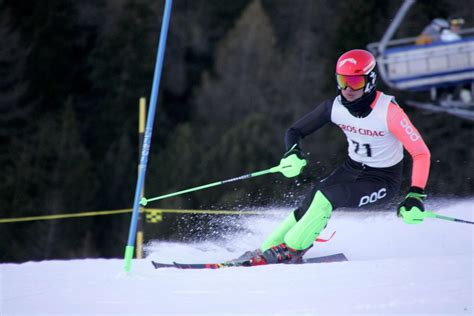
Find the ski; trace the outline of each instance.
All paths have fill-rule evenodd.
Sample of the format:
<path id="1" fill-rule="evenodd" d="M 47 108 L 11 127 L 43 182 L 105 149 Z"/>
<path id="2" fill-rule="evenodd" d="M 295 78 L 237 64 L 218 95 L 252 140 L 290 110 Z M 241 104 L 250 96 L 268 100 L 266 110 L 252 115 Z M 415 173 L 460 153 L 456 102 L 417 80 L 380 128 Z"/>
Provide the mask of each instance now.
<path id="1" fill-rule="evenodd" d="M 168 268 L 175 267 L 174 264 L 160 263 L 153 261 L 152 262 L 153 265 L 156 269 L 161 268 Z"/>
<path id="2" fill-rule="evenodd" d="M 173 262 L 173 264 L 161 263 L 152 261 L 153 266 L 157 269 L 162 268 L 193 269 L 218 269 L 230 267 L 249 267 L 261 265 L 262 264 L 258 262 L 254 262 L 250 260 L 246 260 L 242 261 L 232 261 L 220 263 L 190 263 L 192 264 Z M 343 253 L 337 253 L 339 254 L 327 255 L 329 256 L 315 257 L 305 259 L 300 263 L 294 263 L 297 264 L 327 263 L 334 262 L 338 262 L 349 261 Z"/>
<path id="3" fill-rule="evenodd" d="M 303 263 L 322 263 L 341 262 L 348 261 L 347 257 L 342 253 L 338 253 L 331 255 L 318 257 L 314 257 L 306 259 L 303 260 Z"/>

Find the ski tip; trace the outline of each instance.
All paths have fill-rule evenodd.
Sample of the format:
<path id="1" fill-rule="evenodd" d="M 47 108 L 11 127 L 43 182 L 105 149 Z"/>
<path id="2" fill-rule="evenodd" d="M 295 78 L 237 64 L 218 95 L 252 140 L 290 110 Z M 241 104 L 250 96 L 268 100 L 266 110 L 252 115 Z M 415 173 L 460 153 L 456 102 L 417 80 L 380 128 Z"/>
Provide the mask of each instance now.
<path id="1" fill-rule="evenodd" d="M 326 256 L 310 258 L 304 260 L 304 263 L 325 263 L 338 262 L 342 262 L 349 261 L 347 257 L 342 253 L 339 253 L 335 254 Z"/>
<path id="2" fill-rule="evenodd" d="M 174 267 L 174 265 L 172 264 L 161 263 L 153 261 L 151 261 L 151 262 L 155 269 L 163 268 L 167 268 Z"/>
<path id="3" fill-rule="evenodd" d="M 334 256 L 338 256 L 336 257 L 340 260 L 338 261 L 349 261 L 347 257 L 342 253 L 337 254 Z"/>

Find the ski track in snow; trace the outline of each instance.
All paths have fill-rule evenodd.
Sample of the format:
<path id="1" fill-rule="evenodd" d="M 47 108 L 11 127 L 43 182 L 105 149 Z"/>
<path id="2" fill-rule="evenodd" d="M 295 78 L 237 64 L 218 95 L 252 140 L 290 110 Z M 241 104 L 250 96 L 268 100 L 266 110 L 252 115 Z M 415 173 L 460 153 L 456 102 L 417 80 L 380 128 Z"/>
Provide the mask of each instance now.
<path id="1" fill-rule="evenodd" d="M 277 265 L 248 268 L 230 268 L 218 270 L 201 270 L 153 269 L 150 260 L 165 262 L 217 262 L 236 257 L 247 250 L 256 248 L 279 222 L 289 213 L 287 209 L 265 216 L 250 216 L 238 222 L 246 231 L 226 235 L 223 241 L 209 241 L 184 244 L 175 242 L 151 242 L 146 246 L 147 259 L 134 260 L 131 273 L 123 273 L 123 259 L 91 259 L 63 261 L 59 260 L 0 265 L 0 315 L 249 315 L 474 315 L 474 226 L 436 219 L 427 219 L 420 225 L 406 225 L 392 212 L 378 212 L 374 211 L 356 212 L 349 210 L 335 211 L 322 237 L 329 237 L 334 230 L 337 234 L 328 243 L 316 243 L 305 257 L 319 256 L 342 252 L 349 258 L 350 262 L 298 265 Z M 427 208 L 448 216 L 474 221 L 474 199 L 454 200 L 445 199 L 428 202 Z"/>

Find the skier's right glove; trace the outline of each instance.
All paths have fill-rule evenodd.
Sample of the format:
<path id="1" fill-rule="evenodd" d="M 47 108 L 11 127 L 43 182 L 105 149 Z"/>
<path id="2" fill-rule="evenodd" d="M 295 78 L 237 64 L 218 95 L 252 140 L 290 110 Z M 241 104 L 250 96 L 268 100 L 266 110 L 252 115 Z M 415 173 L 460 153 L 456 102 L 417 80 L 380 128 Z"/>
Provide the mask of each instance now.
<path id="1" fill-rule="evenodd" d="M 307 164 L 306 158 L 304 159 L 300 149 L 297 144 L 294 144 L 284 155 L 280 162 L 280 166 L 283 168 L 280 171 L 283 175 L 289 178 L 298 176 L 302 171 Z"/>
<path id="2" fill-rule="evenodd" d="M 424 212 L 424 208 L 423 201 L 427 196 L 421 188 L 417 187 L 411 187 L 408 194 L 403 202 L 399 204 L 397 214 L 402 217 L 404 222 L 408 224 L 418 224 L 422 222 L 426 216 Z"/>

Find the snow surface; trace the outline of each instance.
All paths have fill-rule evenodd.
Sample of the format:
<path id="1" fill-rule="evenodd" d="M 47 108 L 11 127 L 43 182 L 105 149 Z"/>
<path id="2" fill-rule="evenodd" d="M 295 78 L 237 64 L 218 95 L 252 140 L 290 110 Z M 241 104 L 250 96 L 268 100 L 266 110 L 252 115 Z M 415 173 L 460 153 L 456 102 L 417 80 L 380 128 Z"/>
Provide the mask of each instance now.
<path id="1" fill-rule="evenodd" d="M 239 222 L 243 230 L 226 236 L 221 240 L 188 244 L 164 242 L 153 242 L 147 246 L 147 259 L 134 260 L 131 273 L 123 273 L 123 259 L 96 259 L 32 262 L 0 265 L 0 315 L 249 315 L 474 315 L 474 309 L 474 246 L 474 226 L 436 219 L 428 219 L 420 225 L 406 225 L 391 212 L 366 212 L 336 211 L 322 237 L 328 237 L 335 229 L 336 235 L 329 243 L 318 243 L 308 252 L 307 257 L 343 252 L 349 258 L 350 262 L 298 265 L 276 265 L 247 268 L 231 268 L 216 270 L 200 270 L 154 269 L 149 260 L 164 262 L 180 261 L 186 262 L 221 261 L 236 257 L 246 250 L 256 248 L 286 214 L 288 210 L 263 217 L 249 216 Z M 474 199 L 440 201 L 428 206 L 444 215 L 474 221 Z"/>

